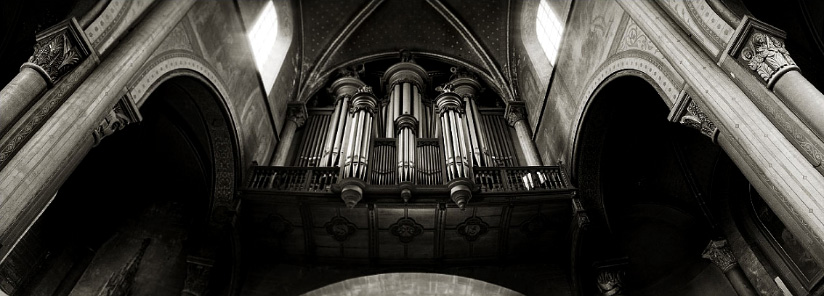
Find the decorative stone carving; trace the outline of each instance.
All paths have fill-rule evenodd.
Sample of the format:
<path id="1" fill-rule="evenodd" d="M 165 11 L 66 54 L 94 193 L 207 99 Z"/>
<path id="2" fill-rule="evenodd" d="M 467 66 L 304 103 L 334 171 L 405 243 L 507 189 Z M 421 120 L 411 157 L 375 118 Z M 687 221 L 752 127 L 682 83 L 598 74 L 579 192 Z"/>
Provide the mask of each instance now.
<path id="1" fill-rule="evenodd" d="M 263 222 L 263 227 L 265 227 L 266 231 L 270 233 L 273 237 L 280 238 L 284 237 L 292 232 L 293 228 L 292 224 L 287 220 L 281 216 L 276 214 L 270 214 Z"/>
<path id="2" fill-rule="evenodd" d="M 347 220 L 346 218 L 338 216 L 332 218 L 332 220 L 328 222 L 324 226 L 328 234 L 333 236 L 334 239 L 340 242 L 346 241 L 349 237 L 355 233 L 357 229 L 355 225 Z"/>
<path id="3" fill-rule="evenodd" d="M 507 121 L 510 126 L 514 126 L 518 122 L 526 119 L 526 109 L 525 102 L 521 101 L 509 101 L 507 105 L 504 115 Z"/>
<path id="4" fill-rule="evenodd" d="M 729 247 L 726 240 L 711 240 L 705 249 L 702 254 L 702 258 L 708 259 L 720 268 L 725 273 L 733 268 L 737 265 L 736 259 L 732 251 Z"/>
<path id="5" fill-rule="evenodd" d="M 92 133 L 94 138 L 94 146 L 100 145 L 101 140 L 119 130 L 122 130 L 127 125 L 133 123 L 140 122 L 142 119 L 137 107 L 129 96 L 127 95 L 120 99 L 101 121 L 97 127 L 93 129 Z"/>
<path id="6" fill-rule="evenodd" d="M 420 235 L 423 231 L 423 226 L 415 222 L 412 218 L 405 217 L 400 219 L 395 223 L 391 225 L 389 229 L 391 234 L 398 237 L 402 243 L 408 243 L 412 241 L 415 237 Z"/>
<path id="7" fill-rule="evenodd" d="M 301 127 L 305 124 L 308 114 L 306 107 L 304 103 L 289 103 L 287 107 L 287 112 L 288 120 L 295 122 L 297 128 Z"/>
<path id="8" fill-rule="evenodd" d="M 549 219 L 546 215 L 538 213 L 532 216 L 525 221 L 520 227 L 521 231 L 528 235 L 538 235 L 542 233 L 547 230 L 547 228 L 550 223 Z"/>
<path id="9" fill-rule="evenodd" d="M 89 47 L 83 37 L 82 31 L 74 18 L 60 22 L 37 35 L 33 54 L 29 59 L 21 68 L 30 68 L 40 73 L 49 84 L 53 84 L 65 74 L 73 69 L 82 60 L 90 55 Z"/>
<path id="10" fill-rule="evenodd" d="M 183 288 L 181 292 L 182 295 L 200 296 L 205 295 L 208 291 L 208 287 L 211 269 L 214 265 L 214 260 L 200 257 L 190 256 L 187 259 L 187 273 Z"/>
<path id="11" fill-rule="evenodd" d="M 697 130 L 709 138 L 710 138 L 715 144 L 719 130 L 713 122 L 709 115 L 703 111 L 685 91 L 682 91 L 681 97 L 678 101 L 673 109 L 671 120 L 686 126 Z"/>
<path id="12" fill-rule="evenodd" d="M 603 269 L 598 272 L 597 281 L 597 286 L 601 295 L 606 296 L 614 296 L 623 295 L 623 280 L 624 274 L 623 270 L 619 269 L 609 268 L 611 269 Z"/>
<path id="13" fill-rule="evenodd" d="M 476 240 L 488 232 L 489 225 L 483 221 L 478 217 L 474 216 L 468 218 L 463 222 L 457 226 L 457 232 L 467 240 L 471 242 Z"/>
<path id="14" fill-rule="evenodd" d="M 784 41 L 786 34 L 780 30 L 767 24 L 749 17 L 745 17 L 742 21 L 743 24 L 740 35 L 737 36 L 730 49 L 730 55 L 737 58 L 741 64 L 748 67 L 758 75 L 766 84 L 768 88 L 772 88 L 777 80 L 786 72 L 799 69 L 787 50 L 785 46 Z"/>
<path id="15" fill-rule="evenodd" d="M 784 45 L 783 41 L 773 36 L 761 32 L 757 32 L 752 34 L 746 47 L 742 50 L 741 57 L 747 62 L 750 69 L 754 71 L 771 87 L 777 79 L 780 74 L 792 69 L 798 69 L 794 61 L 790 56 Z"/>

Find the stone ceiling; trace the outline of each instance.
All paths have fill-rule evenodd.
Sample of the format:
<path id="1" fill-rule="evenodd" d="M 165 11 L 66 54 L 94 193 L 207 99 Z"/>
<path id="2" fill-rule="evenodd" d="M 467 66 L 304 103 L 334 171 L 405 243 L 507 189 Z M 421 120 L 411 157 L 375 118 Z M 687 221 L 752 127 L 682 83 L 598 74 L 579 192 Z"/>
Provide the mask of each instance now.
<path id="1" fill-rule="evenodd" d="M 455 65 L 462 64 L 475 71 L 506 101 L 512 98 L 508 68 L 508 58 L 511 3 L 507 0 L 385 0 L 366 1 L 362 0 L 338 1 L 307 0 L 299 2 L 302 22 L 302 55 L 300 100 L 305 100 L 324 86 L 328 78 L 339 67 L 351 64 L 358 64 L 376 59 L 397 57 L 399 50 L 404 49 L 424 57 L 436 59 Z"/>

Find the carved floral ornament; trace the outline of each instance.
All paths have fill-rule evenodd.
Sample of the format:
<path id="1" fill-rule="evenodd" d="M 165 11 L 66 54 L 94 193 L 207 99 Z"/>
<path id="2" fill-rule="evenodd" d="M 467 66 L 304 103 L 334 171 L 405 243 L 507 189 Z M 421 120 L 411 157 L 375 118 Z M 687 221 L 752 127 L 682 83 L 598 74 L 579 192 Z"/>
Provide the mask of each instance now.
<path id="1" fill-rule="evenodd" d="M 21 68 L 29 68 L 39 72 L 50 85 L 53 84 L 65 74 L 72 70 L 79 62 L 90 55 L 90 49 L 81 36 L 82 32 L 73 18 L 54 25 L 42 33 L 38 34 L 36 43 L 34 47 L 34 52 L 27 62 L 22 65 Z"/>
<path id="2" fill-rule="evenodd" d="M 329 235 L 330 235 L 337 241 L 341 242 L 346 241 L 349 237 L 355 233 L 357 229 L 355 225 L 347 220 L 345 217 L 336 216 L 330 221 L 326 223 L 324 227 Z"/>
<path id="3" fill-rule="evenodd" d="M 301 103 L 289 103 L 287 109 L 288 119 L 294 122 L 298 128 L 304 125 L 306 121 L 308 114 L 305 104 Z"/>
<path id="4" fill-rule="evenodd" d="M 755 30 L 751 35 L 741 51 L 741 57 L 748 67 L 755 72 L 767 83 L 767 87 L 771 88 L 782 74 L 792 70 L 798 70 L 798 67 L 786 49 L 783 40 L 769 34 Z"/>
<path id="5" fill-rule="evenodd" d="M 526 107 L 524 101 L 512 101 L 508 103 L 505 112 L 505 117 L 507 121 L 510 126 L 514 126 L 518 122 L 526 119 Z"/>
<path id="6" fill-rule="evenodd" d="M 414 237 L 418 236 L 423 233 L 423 226 L 415 222 L 412 218 L 405 217 L 400 219 L 395 223 L 391 225 L 389 229 L 391 234 L 399 238 L 402 243 L 408 243 L 412 241 Z"/>
<path id="7" fill-rule="evenodd" d="M 702 258 L 708 259 L 718 266 L 723 272 L 727 272 L 736 266 L 737 262 L 735 257 L 732 251 L 728 245 L 726 240 L 711 240 L 702 254 Z"/>
<path id="8" fill-rule="evenodd" d="M 100 145 L 101 140 L 117 131 L 124 129 L 126 125 L 143 120 L 136 106 L 129 96 L 125 96 L 120 100 L 119 100 L 100 122 L 97 127 L 92 130 L 92 134 L 94 138 L 94 146 Z"/>
<path id="9" fill-rule="evenodd" d="M 473 216 L 468 218 L 463 222 L 457 226 L 457 232 L 467 240 L 471 242 L 476 240 L 488 232 L 489 225 L 482 220 L 478 217 Z"/>

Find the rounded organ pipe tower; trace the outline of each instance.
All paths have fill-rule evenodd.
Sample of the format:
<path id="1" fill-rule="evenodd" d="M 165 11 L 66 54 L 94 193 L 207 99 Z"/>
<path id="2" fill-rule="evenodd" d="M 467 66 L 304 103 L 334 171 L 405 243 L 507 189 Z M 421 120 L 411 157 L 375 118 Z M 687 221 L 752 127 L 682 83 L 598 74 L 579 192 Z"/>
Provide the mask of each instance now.
<path id="1" fill-rule="evenodd" d="M 425 88 L 428 75 L 424 69 L 415 63 L 406 61 L 395 64 L 388 69 L 382 79 L 389 95 L 389 99 L 385 114 L 385 138 L 397 138 L 398 182 L 403 189 L 401 194 L 406 202 L 411 196 L 409 188 L 415 181 L 415 157 L 417 145 L 416 140 L 421 134 L 421 124 L 426 122 L 422 92 Z"/>
<path id="2" fill-rule="evenodd" d="M 361 200 L 367 173 L 368 160 L 372 143 L 372 134 L 373 130 L 375 113 L 377 105 L 376 98 L 370 86 L 361 86 L 352 97 L 351 102 L 351 107 L 348 111 L 348 128 L 345 129 L 346 138 L 344 141 L 346 147 L 345 154 L 344 163 L 341 169 L 341 175 L 343 179 L 340 183 L 342 188 L 341 197 L 348 207 L 352 208 Z"/>
<path id="3" fill-rule="evenodd" d="M 359 89 L 366 84 L 356 77 L 352 76 L 346 76 L 338 79 L 331 84 L 330 91 L 335 96 L 335 107 L 331 118 L 328 132 L 325 138 L 326 139 L 323 152 L 319 166 L 324 167 L 329 167 L 340 166 L 342 161 L 342 155 L 344 152 L 344 138 L 347 134 L 345 132 L 347 128 L 350 106 L 352 102 L 352 97 Z"/>

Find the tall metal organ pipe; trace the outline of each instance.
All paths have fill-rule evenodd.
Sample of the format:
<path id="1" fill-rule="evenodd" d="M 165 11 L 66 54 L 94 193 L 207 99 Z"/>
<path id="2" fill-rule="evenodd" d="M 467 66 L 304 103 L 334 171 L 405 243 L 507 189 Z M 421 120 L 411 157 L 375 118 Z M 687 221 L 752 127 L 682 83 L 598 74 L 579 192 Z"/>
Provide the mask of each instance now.
<path id="1" fill-rule="evenodd" d="M 387 119 L 386 137 L 397 137 L 398 173 L 398 181 L 402 189 L 401 197 L 407 202 L 411 196 L 410 187 L 415 183 L 416 169 L 415 157 L 416 153 L 416 138 L 421 135 L 419 124 L 425 120 L 421 92 L 425 87 L 428 75 L 422 67 L 412 62 L 405 61 L 396 64 L 387 69 L 382 80 L 387 87 L 386 92 L 390 95 L 387 116 L 391 116 L 391 120 Z"/>
<path id="2" fill-rule="evenodd" d="M 467 150 L 463 125 L 464 115 L 464 110 L 462 104 L 462 97 L 453 91 L 453 85 L 448 84 L 442 88 L 442 93 L 436 98 L 438 108 L 440 115 L 443 134 L 448 186 L 450 189 L 450 197 L 462 210 L 472 197 L 471 192 L 472 181 L 471 180 L 471 165 Z"/>
<path id="3" fill-rule="evenodd" d="M 374 122 L 374 118 L 377 111 L 377 100 L 371 88 L 367 86 L 361 86 L 352 97 L 351 102 L 352 107 L 348 111 L 348 115 L 351 127 L 346 130 L 348 134 L 347 148 L 345 151 L 345 161 L 342 167 L 341 174 L 342 178 L 340 185 L 342 188 L 341 197 L 349 208 L 354 207 L 362 198 L 363 190 L 366 185 L 365 181 L 367 177 L 367 167 L 372 143 Z"/>
<path id="4" fill-rule="evenodd" d="M 331 84 L 330 90 L 334 95 L 336 99 L 334 112 L 331 118 L 328 131 L 324 145 L 322 158 L 318 166 L 325 167 L 332 167 L 340 165 L 341 161 L 341 156 L 344 152 L 344 137 L 348 128 L 348 120 L 350 117 L 348 112 L 352 96 L 357 92 L 359 88 L 365 85 L 362 81 L 355 77 L 346 76 L 338 79 Z"/>

